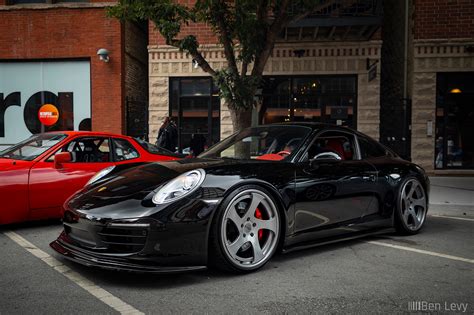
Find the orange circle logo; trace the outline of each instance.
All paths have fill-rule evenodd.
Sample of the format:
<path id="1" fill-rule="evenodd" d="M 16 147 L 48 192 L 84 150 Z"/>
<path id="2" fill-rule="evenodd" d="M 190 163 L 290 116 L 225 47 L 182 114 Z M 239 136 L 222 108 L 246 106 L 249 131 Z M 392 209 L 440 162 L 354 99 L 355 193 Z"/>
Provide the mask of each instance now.
<path id="1" fill-rule="evenodd" d="M 59 117 L 59 112 L 56 106 L 55 106 L 51 104 L 45 104 L 40 108 L 38 113 L 38 117 L 41 123 L 46 126 L 50 126 L 55 124 L 58 121 Z"/>

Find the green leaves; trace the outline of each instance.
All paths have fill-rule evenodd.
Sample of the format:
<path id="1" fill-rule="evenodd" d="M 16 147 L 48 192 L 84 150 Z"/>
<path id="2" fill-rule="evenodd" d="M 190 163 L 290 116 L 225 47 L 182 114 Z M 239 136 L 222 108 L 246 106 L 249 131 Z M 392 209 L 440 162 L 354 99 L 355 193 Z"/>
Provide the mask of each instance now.
<path id="1" fill-rule="evenodd" d="M 220 96 L 226 100 L 230 109 L 237 110 L 246 110 L 251 109 L 254 104 L 254 97 L 255 91 L 261 83 L 261 76 L 241 76 L 232 72 L 227 69 L 218 70 L 214 78 L 214 82 L 220 89 Z"/>
<path id="2" fill-rule="evenodd" d="M 170 0 L 120 0 L 117 5 L 109 8 L 107 12 L 109 16 L 117 18 L 123 21 L 127 20 L 132 21 L 148 20 L 152 21 L 163 36 L 167 39 L 174 39 L 179 33 L 183 24 L 186 25 L 191 21 L 195 21 L 195 16 L 192 9 Z"/>
<path id="3" fill-rule="evenodd" d="M 270 55 L 275 39 L 287 23 L 296 15 L 300 16 L 326 0 L 236 0 L 232 1 L 220 0 L 196 0 L 193 6 L 181 4 L 177 1 L 167 0 L 119 0 L 118 5 L 108 8 L 108 15 L 126 21 L 150 20 L 166 40 L 167 44 L 176 47 L 192 56 L 203 70 L 213 76 L 215 82 L 220 89 L 220 93 L 232 110 L 249 110 L 253 105 L 255 91 L 260 85 L 264 67 Z M 199 50 L 199 43 L 195 34 L 184 36 L 180 35 L 182 27 L 193 22 L 203 23 L 212 29 L 223 48 L 227 62 L 225 67 L 221 69 L 213 69 L 205 59 Z M 247 74 L 247 67 L 253 63 L 251 75 Z M 242 69 L 239 74 L 238 67 Z"/>

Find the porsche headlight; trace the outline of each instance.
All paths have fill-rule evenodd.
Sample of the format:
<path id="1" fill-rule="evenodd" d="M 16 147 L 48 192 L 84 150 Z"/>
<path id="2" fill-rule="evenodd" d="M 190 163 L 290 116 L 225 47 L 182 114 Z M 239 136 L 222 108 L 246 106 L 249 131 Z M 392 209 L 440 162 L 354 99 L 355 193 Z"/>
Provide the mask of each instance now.
<path id="1" fill-rule="evenodd" d="M 191 193 L 197 189 L 201 185 L 204 180 L 205 176 L 205 171 L 202 169 L 197 169 L 182 174 L 169 182 L 155 193 L 152 200 L 156 205 L 169 203 L 177 200 Z"/>
<path id="2" fill-rule="evenodd" d="M 87 186 L 99 180 L 109 174 L 115 167 L 116 166 L 111 166 L 107 167 L 98 172 L 87 182 L 86 186 Z"/>

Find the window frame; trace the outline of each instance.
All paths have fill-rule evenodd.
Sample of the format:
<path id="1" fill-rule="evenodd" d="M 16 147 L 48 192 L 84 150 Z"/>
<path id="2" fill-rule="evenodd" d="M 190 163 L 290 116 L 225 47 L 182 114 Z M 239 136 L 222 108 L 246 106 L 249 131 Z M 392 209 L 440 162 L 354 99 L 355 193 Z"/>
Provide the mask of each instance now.
<path id="1" fill-rule="evenodd" d="M 330 80 L 328 79 L 341 78 L 352 79 L 354 83 L 354 92 L 339 92 L 327 91 L 316 94 L 322 97 L 351 97 L 354 99 L 352 117 L 352 123 L 349 127 L 357 130 L 358 122 L 358 79 L 357 74 L 323 74 L 319 75 L 270 75 L 262 77 L 265 80 L 269 80 L 273 79 L 282 81 L 289 80 L 289 95 L 269 93 L 264 88 L 262 91 L 262 103 L 266 97 L 274 97 L 287 96 L 289 105 L 289 122 L 296 122 L 294 113 L 297 105 L 294 100 L 294 91 L 295 82 L 299 79 Z M 327 105 L 323 105 L 320 109 L 321 111 L 321 115 L 318 120 L 314 121 L 320 123 L 331 123 L 331 119 L 330 115 L 326 114 Z M 266 107 L 258 116 L 259 123 L 263 123 L 264 116 L 267 109 Z"/>
<path id="2" fill-rule="evenodd" d="M 353 137 L 353 143 L 354 147 L 353 158 L 352 160 L 341 160 L 338 162 L 354 161 L 358 161 L 362 160 L 361 157 L 359 145 L 357 137 L 357 134 L 349 131 L 330 128 L 331 129 L 326 129 L 318 131 L 316 133 L 313 137 L 313 138 L 307 146 L 300 154 L 300 155 L 297 159 L 298 162 L 303 163 L 308 163 L 312 161 L 309 157 L 305 160 L 304 158 L 305 156 L 308 152 L 311 147 L 319 137 L 325 133 L 330 132 L 336 132 L 351 136 Z"/>
<path id="3" fill-rule="evenodd" d="M 72 164 L 81 163 L 114 163 L 113 156 L 112 148 L 111 146 L 112 140 L 111 142 L 111 137 L 107 136 L 78 136 L 73 138 L 72 138 L 66 143 L 60 146 L 51 154 L 43 160 L 45 161 L 43 162 L 53 163 L 54 161 L 54 157 L 57 153 L 62 152 L 70 152 L 68 151 L 62 151 L 63 149 L 71 144 L 71 142 L 86 138 L 99 138 L 108 139 L 109 143 L 109 161 L 105 162 L 102 161 L 98 162 L 67 162 Z"/>
<path id="4" fill-rule="evenodd" d="M 356 137 L 359 148 L 361 161 L 362 160 L 378 159 L 382 158 L 387 157 L 396 157 L 396 154 L 386 147 L 377 141 L 365 135 L 361 134 L 356 134 Z M 369 144 L 373 144 L 378 147 L 384 151 L 384 155 L 375 157 L 373 156 L 365 158 L 362 158 L 362 151 L 361 146 L 359 142 L 359 137 L 366 140 Z"/>
<path id="5" fill-rule="evenodd" d="M 132 142 L 127 139 L 122 138 L 118 137 L 111 137 L 111 154 L 113 159 L 112 160 L 114 163 L 127 161 L 131 161 L 137 159 L 138 159 L 142 156 L 141 155 L 139 151 L 132 143 Z M 130 159 L 122 160 L 116 160 L 115 153 L 115 140 L 120 140 L 125 141 L 137 152 L 138 156 L 134 158 Z"/>
<path id="6" fill-rule="evenodd" d="M 183 121 L 186 117 L 183 117 L 183 107 L 182 100 L 186 100 L 207 99 L 208 101 L 208 120 L 207 120 L 208 132 L 206 136 L 209 147 L 213 146 L 216 143 L 220 142 L 221 138 L 221 126 L 220 121 L 222 117 L 221 114 L 221 99 L 218 93 L 218 89 L 211 76 L 206 76 L 186 77 L 180 76 L 170 77 L 168 84 L 169 89 L 168 94 L 169 103 L 168 108 L 168 117 L 175 117 L 172 112 L 177 111 L 176 122 L 178 130 L 178 139 L 177 143 L 178 153 L 182 154 L 184 148 L 186 147 L 183 142 L 183 135 L 188 134 L 183 131 Z M 208 94 L 182 94 L 182 82 L 188 80 L 207 80 L 209 84 Z M 219 119 L 219 123 L 213 125 L 213 112 L 217 110 Z M 213 142 L 213 132 L 217 129 L 218 137 L 218 141 Z M 173 84 L 177 84 L 177 95 L 173 95 L 174 91 L 174 87 Z M 217 100 L 217 107 L 215 110 L 213 100 Z"/>

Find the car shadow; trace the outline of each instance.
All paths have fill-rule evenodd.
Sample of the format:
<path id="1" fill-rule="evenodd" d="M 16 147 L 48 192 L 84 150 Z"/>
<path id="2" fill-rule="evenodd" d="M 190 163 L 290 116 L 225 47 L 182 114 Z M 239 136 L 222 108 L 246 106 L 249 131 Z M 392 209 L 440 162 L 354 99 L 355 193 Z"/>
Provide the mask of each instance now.
<path id="1" fill-rule="evenodd" d="M 56 226 L 58 227 L 62 225 L 62 223 L 60 219 L 49 219 L 47 220 L 31 221 L 19 223 L 8 224 L 4 225 L 0 225 L 0 233 L 2 232 L 20 230 L 24 229 L 37 228 L 52 226 Z"/>
<path id="2" fill-rule="evenodd" d="M 88 267 L 72 262 L 57 255 L 51 254 L 57 259 L 74 271 L 99 285 L 118 287 L 166 289 L 186 286 L 203 283 L 210 281 L 231 281 L 237 279 L 245 282 L 247 278 L 252 279 L 256 276 L 263 279 L 269 276 L 277 276 L 278 272 L 293 268 L 294 263 L 302 259 L 314 257 L 316 263 L 319 256 L 330 254 L 334 252 L 370 241 L 377 240 L 389 240 L 405 244 L 407 246 L 414 246 L 418 245 L 419 236 L 440 235 L 444 230 L 449 231 L 451 225 L 437 218 L 430 217 L 421 234 L 412 236 L 401 236 L 394 232 L 390 232 L 327 244 L 275 255 L 266 266 L 254 273 L 246 274 L 239 274 L 210 269 L 180 273 L 162 274 L 128 272 L 102 269 L 95 267 Z M 58 220 L 47 220 L 0 226 L 0 232 L 47 227 L 59 227 L 62 223 Z"/>
<path id="3" fill-rule="evenodd" d="M 244 282 L 250 279 L 249 281 L 255 281 L 255 275 L 262 279 L 268 276 L 276 276 L 280 268 L 284 268 L 291 267 L 294 260 L 298 260 L 305 257 L 319 255 L 323 253 L 334 251 L 360 243 L 365 239 L 352 240 L 305 249 L 287 253 L 278 253 L 261 269 L 255 273 L 241 274 L 221 271 L 214 269 L 208 269 L 200 271 L 193 271 L 182 273 L 162 274 L 142 273 L 108 270 L 104 270 L 95 267 L 91 268 L 60 258 L 61 262 L 88 279 L 95 282 L 98 285 L 117 287 L 126 287 L 138 289 L 168 289 L 181 287 L 204 283 L 208 281 L 219 282 L 227 282 L 232 283 L 236 280 Z"/>

